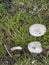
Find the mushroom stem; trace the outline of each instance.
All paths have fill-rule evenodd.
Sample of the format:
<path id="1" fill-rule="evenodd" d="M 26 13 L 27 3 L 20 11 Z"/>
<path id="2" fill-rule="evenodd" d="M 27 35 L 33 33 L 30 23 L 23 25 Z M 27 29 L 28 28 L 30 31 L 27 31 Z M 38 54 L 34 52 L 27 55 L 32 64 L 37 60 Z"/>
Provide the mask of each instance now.
<path id="1" fill-rule="evenodd" d="M 11 51 L 19 50 L 22 50 L 22 47 L 20 46 L 16 46 L 18 47 L 13 47 L 12 46 Z"/>

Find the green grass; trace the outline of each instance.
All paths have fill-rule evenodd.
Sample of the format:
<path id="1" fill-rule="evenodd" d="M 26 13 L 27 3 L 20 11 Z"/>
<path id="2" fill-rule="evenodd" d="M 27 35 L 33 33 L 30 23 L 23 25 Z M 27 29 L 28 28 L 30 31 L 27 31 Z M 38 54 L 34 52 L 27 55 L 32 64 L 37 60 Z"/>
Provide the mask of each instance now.
<path id="1" fill-rule="evenodd" d="M 10 47 L 19 45 L 26 49 L 27 49 L 27 46 L 29 42 L 36 41 L 40 41 L 42 45 L 43 48 L 46 48 L 49 44 L 49 2 L 48 4 L 46 0 L 36 0 L 38 1 L 34 0 L 35 1 L 31 0 L 22 0 L 24 1 L 20 0 L 14 0 L 12 1 L 13 5 L 11 3 L 12 7 L 13 8 L 8 9 L 10 8 L 5 9 L 6 5 L 5 3 L 0 3 L 0 60 L 5 56 L 6 52 L 6 51 L 2 43 L 5 43 L 6 40 L 6 42 Z M 34 24 L 37 23 L 44 24 L 46 26 L 47 30 L 47 32 L 42 36 L 38 38 L 34 37 L 29 34 L 29 27 L 33 24 Z M 25 52 L 22 57 L 23 58 L 20 57 L 16 63 L 15 65 L 32 65 L 31 62 L 33 59 L 36 59 L 32 57 L 31 54 L 30 54 L 26 52 Z M 49 54 L 45 52 L 46 54 L 47 55 L 43 56 L 43 59 L 46 60 L 44 61 L 48 63 L 45 65 L 49 65 Z M 4 37 L 5 35 L 10 36 L 7 40 L 5 37 L 5 40 Z M 38 64 L 36 63 L 38 65 L 44 65 L 40 62 L 38 61 L 37 60 Z M 14 57 L 18 58 L 17 57 L 17 54 L 14 53 Z M 36 9 L 37 10 L 34 10 L 34 6 Z M 4 40 L 3 42 L 3 38 Z M 34 55 L 33 53 L 32 55 Z M 28 55 L 28 59 L 27 57 Z"/>

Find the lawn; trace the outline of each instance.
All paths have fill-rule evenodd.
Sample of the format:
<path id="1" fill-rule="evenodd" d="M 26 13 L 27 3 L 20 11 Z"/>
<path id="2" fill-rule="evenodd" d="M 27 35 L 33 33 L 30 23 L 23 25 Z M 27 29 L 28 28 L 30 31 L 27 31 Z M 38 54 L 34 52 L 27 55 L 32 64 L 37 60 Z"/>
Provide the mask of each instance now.
<path id="1" fill-rule="evenodd" d="M 9 4 L 5 2 L 7 1 L 0 3 L 0 65 L 44 65 L 49 65 L 49 50 L 45 52 L 44 51 L 44 50 L 42 51 L 45 53 L 41 54 L 33 54 L 28 51 L 27 47 L 28 43 L 32 42 L 33 41 L 37 41 L 41 42 L 42 47 L 43 49 L 48 48 L 49 48 L 49 0 L 11 0 L 13 1 Z M 29 27 L 33 24 L 37 24 L 37 23 L 45 25 L 47 30 L 46 31 L 46 32 L 43 36 L 39 37 L 35 37 L 30 35 L 29 31 Z M 13 54 L 13 58 L 10 57 L 7 52 L 4 46 L 4 43 L 8 45 L 10 48 L 14 46 L 19 46 L 17 45 L 22 46 L 23 50 L 24 51 L 19 52 L 21 51 L 14 51 Z M 32 61 L 36 60 L 34 61 L 37 61 L 33 64 L 32 63 Z M 17 61 L 14 61 L 15 60 Z"/>

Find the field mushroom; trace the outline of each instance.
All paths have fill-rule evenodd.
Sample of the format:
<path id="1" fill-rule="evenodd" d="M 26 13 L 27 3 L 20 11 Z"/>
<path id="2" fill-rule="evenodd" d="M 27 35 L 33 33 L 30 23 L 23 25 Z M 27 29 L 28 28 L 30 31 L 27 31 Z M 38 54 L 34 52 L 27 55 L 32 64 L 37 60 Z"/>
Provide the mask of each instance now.
<path id="1" fill-rule="evenodd" d="M 45 31 L 46 33 L 46 29 L 45 25 L 39 24 L 34 24 L 30 26 L 29 31 L 32 36 L 38 37 L 44 35 Z"/>
<path id="2" fill-rule="evenodd" d="M 13 53 L 12 52 L 16 50 L 22 50 L 22 47 L 20 46 L 13 47 L 11 48 L 6 44 L 4 44 L 4 46 L 7 52 L 10 56 L 11 57 L 13 57 Z"/>
<path id="3" fill-rule="evenodd" d="M 28 44 L 28 48 L 29 52 L 34 53 L 41 53 L 42 51 L 41 43 L 37 41 L 33 42 L 31 42 Z"/>
<path id="4" fill-rule="evenodd" d="M 18 47 L 13 47 L 12 46 L 11 51 L 19 50 L 22 50 L 22 47 L 20 46 L 16 46 Z"/>

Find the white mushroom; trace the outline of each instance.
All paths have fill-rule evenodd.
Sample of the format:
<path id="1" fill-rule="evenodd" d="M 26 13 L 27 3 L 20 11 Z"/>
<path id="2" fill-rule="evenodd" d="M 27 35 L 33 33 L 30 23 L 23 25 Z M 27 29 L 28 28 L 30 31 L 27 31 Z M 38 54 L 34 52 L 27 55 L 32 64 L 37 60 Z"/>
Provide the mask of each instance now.
<path id="1" fill-rule="evenodd" d="M 38 37 L 44 35 L 45 31 L 46 33 L 46 29 L 45 25 L 39 24 L 32 24 L 34 25 L 30 26 L 29 30 L 30 34 L 36 37 Z"/>
<path id="2" fill-rule="evenodd" d="M 13 55 L 12 51 L 19 50 L 20 50 L 21 52 L 22 48 L 21 46 L 12 47 L 11 49 L 7 44 L 4 44 L 4 46 L 7 52 L 10 56 L 11 57 L 13 57 Z"/>
<path id="3" fill-rule="evenodd" d="M 42 51 L 41 43 L 37 41 L 36 42 L 32 42 L 28 44 L 28 50 L 32 53 L 41 53 Z"/>
<path id="4" fill-rule="evenodd" d="M 13 47 L 12 46 L 11 51 L 19 50 L 22 50 L 22 47 L 20 46 L 16 46 L 18 47 Z"/>
<path id="5" fill-rule="evenodd" d="M 32 65 L 36 65 L 37 60 L 33 60 L 32 63 Z"/>

